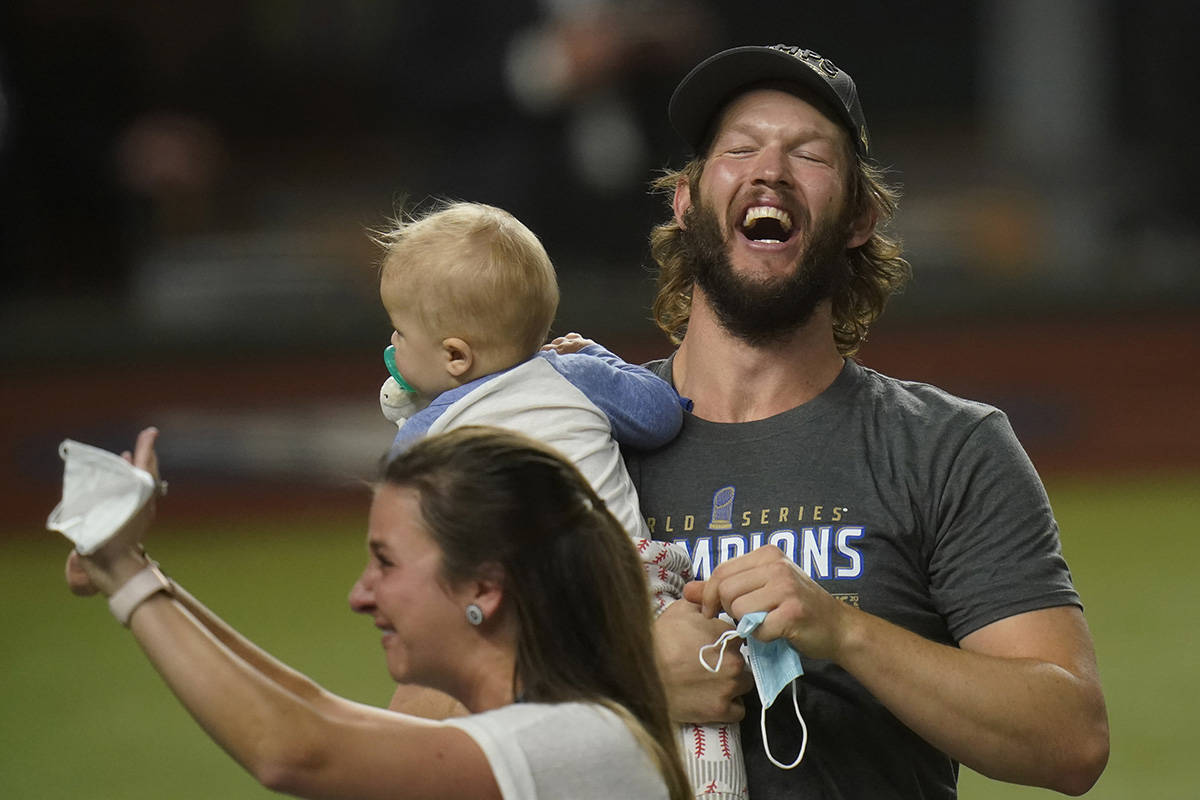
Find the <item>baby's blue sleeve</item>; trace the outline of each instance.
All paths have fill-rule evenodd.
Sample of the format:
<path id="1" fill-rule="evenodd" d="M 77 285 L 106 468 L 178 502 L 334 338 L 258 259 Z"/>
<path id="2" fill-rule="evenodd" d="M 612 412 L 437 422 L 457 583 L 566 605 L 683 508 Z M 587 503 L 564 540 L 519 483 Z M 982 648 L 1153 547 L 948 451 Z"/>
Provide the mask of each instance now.
<path id="1" fill-rule="evenodd" d="M 684 403 L 671 385 L 643 367 L 628 363 L 598 344 L 592 344 L 573 354 L 560 354 L 548 351 L 538 354 L 548 360 L 560 374 L 585 394 L 609 419 L 614 437 L 621 446 L 639 449 L 652 449 L 664 445 L 677 435 L 682 424 Z"/>
<path id="2" fill-rule="evenodd" d="M 440 398 L 432 403 L 409 418 L 398 430 L 388 454 L 388 459 L 394 458 L 411 448 L 418 440 L 426 436 L 430 427 L 446 409 L 450 403 L 443 401 L 439 402 Z"/>

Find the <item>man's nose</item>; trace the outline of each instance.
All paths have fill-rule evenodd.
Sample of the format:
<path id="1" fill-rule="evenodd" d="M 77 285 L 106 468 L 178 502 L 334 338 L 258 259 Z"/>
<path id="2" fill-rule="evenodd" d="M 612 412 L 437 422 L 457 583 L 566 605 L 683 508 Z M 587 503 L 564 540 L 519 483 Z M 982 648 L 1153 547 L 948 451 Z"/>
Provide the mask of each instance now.
<path id="1" fill-rule="evenodd" d="M 792 182 L 791 165 L 786 151 L 780 146 L 770 145 L 762 148 L 756 157 L 754 164 L 754 181 L 774 185 L 785 185 L 790 186 Z"/>

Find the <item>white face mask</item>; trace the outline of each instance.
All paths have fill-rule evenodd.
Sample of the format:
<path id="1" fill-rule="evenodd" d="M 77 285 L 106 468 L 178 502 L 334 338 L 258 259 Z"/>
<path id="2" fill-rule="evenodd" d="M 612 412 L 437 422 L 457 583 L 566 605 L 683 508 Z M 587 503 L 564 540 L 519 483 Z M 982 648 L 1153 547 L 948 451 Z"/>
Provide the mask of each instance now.
<path id="1" fill-rule="evenodd" d="M 75 549 L 84 556 L 95 552 L 140 510 L 155 491 L 156 483 L 152 475 L 108 451 L 67 439 L 60 444 L 59 452 L 65 463 L 62 500 L 51 513 L 47 521 L 47 528 L 62 533 L 75 544 Z"/>
<path id="2" fill-rule="evenodd" d="M 799 655 L 784 638 L 763 641 L 751 635 L 767 616 L 767 612 L 761 611 L 745 615 L 738 623 L 735 629 L 724 632 L 714 643 L 702 647 L 699 654 L 700 661 L 706 670 L 716 673 L 720 668 L 726 648 L 731 640 L 739 637 L 746 640 L 748 647 L 748 658 L 761 703 L 760 729 L 765 753 L 771 762 L 782 769 L 792 769 L 800 763 L 805 753 L 808 735 L 807 727 L 798 706 L 795 681 L 804 672 Z M 802 742 L 799 753 L 791 764 L 784 764 L 776 760 L 770 751 L 766 730 L 766 712 L 787 685 L 790 685 L 794 710 L 802 730 Z M 706 650 L 720 649 L 716 665 L 711 667 L 705 659 Z"/>

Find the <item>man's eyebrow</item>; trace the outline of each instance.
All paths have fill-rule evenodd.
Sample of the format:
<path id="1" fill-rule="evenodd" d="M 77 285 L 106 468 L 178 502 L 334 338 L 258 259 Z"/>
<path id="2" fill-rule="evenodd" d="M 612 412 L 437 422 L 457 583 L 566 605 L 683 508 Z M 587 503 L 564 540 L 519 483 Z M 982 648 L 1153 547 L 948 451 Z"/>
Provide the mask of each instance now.
<path id="1" fill-rule="evenodd" d="M 798 130 L 792 138 L 808 141 L 817 140 L 836 142 L 838 134 L 824 131 L 816 125 L 810 125 Z M 755 135 L 761 127 L 751 122 L 742 122 L 725 125 L 715 133 L 714 140 L 720 139 L 723 135 L 732 133 L 734 134 Z"/>
<path id="2" fill-rule="evenodd" d="M 757 126 L 752 123 L 746 122 L 732 123 L 724 125 L 717 129 L 716 133 L 718 138 L 725 133 L 751 133 L 755 131 Z"/>

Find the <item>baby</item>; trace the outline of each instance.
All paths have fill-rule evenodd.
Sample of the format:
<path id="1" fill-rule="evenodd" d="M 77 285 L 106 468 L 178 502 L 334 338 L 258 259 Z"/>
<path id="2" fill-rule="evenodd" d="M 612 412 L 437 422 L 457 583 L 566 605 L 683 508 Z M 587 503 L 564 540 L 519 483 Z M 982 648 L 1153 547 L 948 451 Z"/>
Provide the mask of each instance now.
<path id="1" fill-rule="evenodd" d="M 392 375 L 380 390 L 383 413 L 399 426 L 392 452 L 402 450 L 421 437 L 462 425 L 489 425 L 514 429 L 544 441 L 573 461 L 632 538 L 644 562 L 656 614 L 679 597 L 691 573 L 690 557 L 681 548 L 651 539 L 618 446 L 651 450 L 671 440 L 680 428 L 684 403 L 671 386 L 642 367 L 626 363 L 603 347 L 574 333 L 543 347 L 556 313 L 559 295 L 554 267 L 537 237 L 511 214 L 485 204 L 456 202 L 414 220 L 398 221 L 393 229 L 376 237 L 385 250 L 379 294 L 395 331 L 384 358 Z M 680 731 L 681 751 L 697 794 L 712 798 L 745 798 L 746 785 L 737 726 L 688 726 Z M 696 748 L 698 737 L 715 744 L 710 748 Z"/>

